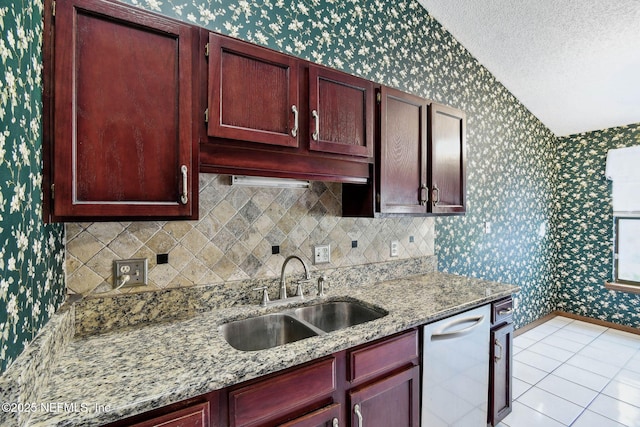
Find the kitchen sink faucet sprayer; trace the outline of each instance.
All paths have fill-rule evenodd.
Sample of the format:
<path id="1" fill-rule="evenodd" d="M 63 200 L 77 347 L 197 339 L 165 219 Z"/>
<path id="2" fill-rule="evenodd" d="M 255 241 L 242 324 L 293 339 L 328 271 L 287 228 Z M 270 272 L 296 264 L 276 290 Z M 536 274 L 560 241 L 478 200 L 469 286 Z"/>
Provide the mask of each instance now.
<path id="1" fill-rule="evenodd" d="M 291 255 L 286 258 L 283 264 L 281 272 L 280 285 L 280 290 L 279 299 L 283 300 L 287 298 L 286 281 L 285 270 L 287 265 L 289 261 L 293 259 L 297 259 L 302 265 L 304 269 L 305 275 L 305 281 L 309 281 L 310 277 L 308 268 L 305 262 L 299 256 L 295 255 Z M 302 297 L 303 296 L 301 284 L 298 284 L 298 291 L 297 289 L 298 296 Z"/>

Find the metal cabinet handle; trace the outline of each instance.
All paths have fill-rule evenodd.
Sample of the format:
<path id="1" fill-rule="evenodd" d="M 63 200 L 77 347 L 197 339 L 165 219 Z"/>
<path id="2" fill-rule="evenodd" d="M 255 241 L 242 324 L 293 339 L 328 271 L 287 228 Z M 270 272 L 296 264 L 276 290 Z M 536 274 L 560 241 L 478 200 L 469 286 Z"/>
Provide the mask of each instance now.
<path id="1" fill-rule="evenodd" d="M 428 200 L 428 187 L 424 183 L 420 186 L 419 190 L 420 194 L 419 195 L 419 199 L 420 205 L 424 206 L 427 204 Z M 426 197 L 425 199 L 424 195 L 426 191 Z"/>
<path id="2" fill-rule="evenodd" d="M 433 204 L 434 206 L 438 204 L 439 202 L 439 189 L 435 184 L 433 187 Z"/>
<path id="3" fill-rule="evenodd" d="M 332 427 L 339 427 L 339 423 L 338 418 L 333 418 L 332 423 Z"/>
<path id="4" fill-rule="evenodd" d="M 291 110 L 293 112 L 294 116 L 294 126 L 292 130 L 291 129 L 291 134 L 293 137 L 297 137 L 298 127 L 299 129 L 298 110 L 296 106 L 297 105 L 292 105 Z"/>
<path id="5" fill-rule="evenodd" d="M 354 412 L 358 418 L 359 424 L 359 426 L 357 427 L 364 427 L 363 423 L 363 419 L 359 404 L 356 404 L 354 407 Z"/>
<path id="6" fill-rule="evenodd" d="M 475 316 L 467 317 L 452 321 L 440 329 L 440 331 L 431 335 L 431 341 L 438 340 L 449 339 L 468 334 L 473 330 L 481 325 L 484 319 L 484 314 L 479 316 Z M 469 322 L 474 322 L 471 326 L 450 332 L 442 332 L 451 327 Z"/>
<path id="7" fill-rule="evenodd" d="M 494 345 L 498 347 L 499 347 L 500 353 L 499 351 L 499 355 L 494 356 L 495 361 L 497 362 L 502 358 L 503 354 L 503 347 L 501 343 L 500 343 L 498 339 L 495 339 L 494 341 Z"/>
<path id="8" fill-rule="evenodd" d="M 312 116 L 315 120 L 315 130 L 312 135 L 312 139 L 315 141 L 318 141 L 319 135 L 319 114 L 316 109 L 312 111 Z"/>
<path id="9" fill-rule="evenodd" d="M 509 315 L 513 313 L 513 308 L 507 308 L 509 309 L 505 309 L 499 310 L 498 315 L 502 315 L 501 316 L 505 315 Z"/>
<path id="10" fill-rule="evenodd" d="M 187 204 L 188 202 L 188 169 L 186 165 L 182 165 L 181 167 L 182 181 L 182 192 L 180 200 L 182 204 Z"/>

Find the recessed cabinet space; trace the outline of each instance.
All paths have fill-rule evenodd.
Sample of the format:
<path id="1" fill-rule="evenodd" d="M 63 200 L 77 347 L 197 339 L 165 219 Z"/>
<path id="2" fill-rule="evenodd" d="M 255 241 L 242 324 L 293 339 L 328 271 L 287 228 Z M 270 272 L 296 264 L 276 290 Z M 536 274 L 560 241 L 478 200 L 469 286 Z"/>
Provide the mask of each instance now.
<path id="1" fill-rule="evenodd" d="M 209 40 L 201 59 L 200 72 L 207 87 L 206 94 L 201 94 L 202 126 L 200 170 L 206 172 L 295 178 L 358 183 L 366 183 L 370 175 L 369 164 L 373 162 L 374 123 L 374 86 L 372 82 L 307 62 L 272 50 L 220 35 L 203 31 L 203 39 Z"/>
<path id="2" fill-rule="evenodd" d="M 378 128 L 375 155 L 375 168 L 373 182 L 365 186 L 343 185 L 343 216 L 356 217 L 368 217 L 397 215 L 465 214 L 466 174 L 466 155 L 465 114 L 461 111 L 435 103 L 423 98 L 394 89 L 382 86 L 378 91 L 376 110 Z"/>
<path id="3" fill-rule="evenodd" d="M 45 216 L 51 221 L 106 220 L 130 218 L 193 219 L 197 218 L 198 143 L 193 122 L 193 101 L 197 83 L 195 56 L 198 34 L 191 26 L 131 7 L 105 0 L 57 0 L 47 8 L 44 54 L 45 189 Z"/>

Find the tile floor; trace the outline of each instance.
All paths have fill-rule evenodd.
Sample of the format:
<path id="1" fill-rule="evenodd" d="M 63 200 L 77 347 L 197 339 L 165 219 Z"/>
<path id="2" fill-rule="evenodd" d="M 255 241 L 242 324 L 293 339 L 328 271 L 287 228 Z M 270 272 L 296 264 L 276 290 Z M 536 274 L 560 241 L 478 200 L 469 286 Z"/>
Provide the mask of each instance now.
<path id="1" fill-rule="evenodd" d="M 601 427 L 640 426 L 640 336 L 568 318 L 558 316 L 514 338 L 513 412 L 498 426 L 503 427 Z"/>

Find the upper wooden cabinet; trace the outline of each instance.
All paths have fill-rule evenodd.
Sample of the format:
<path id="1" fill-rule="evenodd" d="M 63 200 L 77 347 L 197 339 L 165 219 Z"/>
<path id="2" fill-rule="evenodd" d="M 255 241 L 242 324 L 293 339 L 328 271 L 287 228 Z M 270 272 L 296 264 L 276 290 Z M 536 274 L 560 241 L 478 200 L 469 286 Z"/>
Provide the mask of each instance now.
<path id="1" fill-rule="evenodd" d="M 365 157 L 373 157 L 374 113 L 374 86 L 372 82 L 314 65 L 309 65 L 309 106 L 311 110 L 310 149 L 316 151 L 351 155 Z"/>
<path id="2" fill-rule="evenodd" d="M 198 34 L 190 26 L 119 4 L 100 0 L 58 0 L 55 4 L 55 16 L 49 15 L 48 25 L 49 43 L 45 43 L 45 116 L 46 143 L 45 170 L 51 189 L 49 204 L 50 220 L 112 220 L 116 218 L 193 218 L 197 217 L 198 147 L 192 119 L 195 73 L 193 50 Z"/>
<path id="3" fill-rule="evenodd" d="M 436 213 L 444 213 L 453 214 L 465 212 L 466 187 L 466 148 L 465 113 L 459 110 L 433 103 L 430 107 L 429 157 L 430 165 L 431 212 Z"/>
<path id="4" fill-rule="evenodd" d="M 465 114 L 461 111 L 431 102 L 425 99 L 390 88 L 380 87 L 376 110 L 378 127 L 375 160 L 376 164 L 373 182 L 365 186 L 343 185 L 343 216 L 362 217 L 397 215 L 465 214 L 466 168 Z"/>
<path id="5" fill-rule="evenodd" d="M 299 119 L 298 90 L 298 64 L 295 58 L 232 39 L 211 34 L 209 36 L 209 91 L 208 132 L 209 136 L 291 147 L 298 147 Z"/>
<path id="6" fill-rule="evenodd" d="M 208 42 L 199 70 L 207 84 L 207 96 L 201 96 L 203 117 L 200 170 L 204 172 L 271 176 L 344 182 L 366 183 L 370 175 L 369 164 L 373 162 L 374 102 L 374 86 L 371 82 L 235 39 L 202 31 Z"/>
<path id="7" fill-rule="evenodd" d="M 425 213 L 428 195 L 427 182 L 427 100 L 390 88 L 382 87 L 379 107 L 380 121 L 379 166 L 379 175 L 377 183 L 379 188 L 379 210 L 383 213 Z"/>

